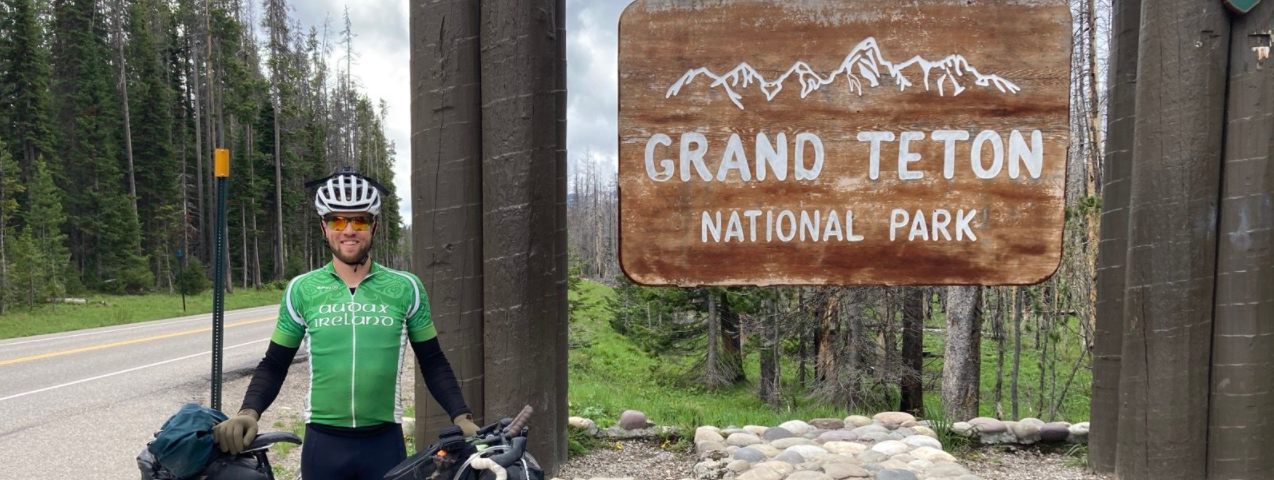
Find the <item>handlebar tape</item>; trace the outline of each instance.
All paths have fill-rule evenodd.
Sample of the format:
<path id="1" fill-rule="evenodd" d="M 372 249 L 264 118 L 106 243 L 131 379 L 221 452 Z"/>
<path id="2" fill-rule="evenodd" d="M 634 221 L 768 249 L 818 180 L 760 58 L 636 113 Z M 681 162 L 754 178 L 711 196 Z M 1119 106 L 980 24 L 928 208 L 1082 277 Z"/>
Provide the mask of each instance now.
<path id="1" fill-rule="evenodd" d="M 510 424 L 503 432 L 505 436 L 512 436 L 520 432 L 524 426 L 528 423 L 533 410 L 532 406 L 526 405 Z"/>

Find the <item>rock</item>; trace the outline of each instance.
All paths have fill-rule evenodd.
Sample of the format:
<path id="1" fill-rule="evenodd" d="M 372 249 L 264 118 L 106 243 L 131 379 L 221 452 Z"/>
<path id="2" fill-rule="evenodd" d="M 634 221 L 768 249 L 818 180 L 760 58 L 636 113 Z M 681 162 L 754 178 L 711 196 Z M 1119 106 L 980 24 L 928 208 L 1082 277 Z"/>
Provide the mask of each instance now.
<path id="1" fill-rule="evenodd" d="M 592 480 L 634 480 L 633 477 L 593 477 L 589 479 Z"/>
<path id="2" fill-rule="evenodd" d="M 810 470 L 806 471 L 798 471 L 786 477 L 787 480 L 833 480 L 832 477 L 820 471 L 814 470 Z M 816 469 L 817 465 L 815 465 Z"/>
<path id="3" fill-rule="evenodd" d="M 854 441 L 858 439 L 858 436 L 847 430 L 832 430 L 822 433 L 814 440 L 819 443 L 823 443 L 835 441 Z"/>
<path id="4" fill-rule="evenodd" d="M 865 465 L 868 464 L 877 464 L 886 460 L 891 456 L 881 452 L 868 449 L 858 455 L 859 460 Z"/>
<path id="5" fill-rule="evenodd" d="M 817 437 L 821 432 L 817 430 L 816 430 L 800 435 L 801 437 L 809 440 L 813 440 L 817 438 Z"/>
<path id="6" fill-rule="evenodd" d="M 900 462 L 906 464 L 917 459 L 906 453 L 895 455 L 889 460 Z"/>
<path id="7" fill-rule="evenodd" d="M 740 459 L 731 461 L 726 467 L 731 471 L 736 473 L 741 473 L 751 468 L 751 463 L 747 460 L 742 460 Z"/>
<path id="8" fill-rule="evenodd" d="M 621 415 L 619 422 L 619 426 L 626 430 L 635 430 L 649 427 L 646 415 L 642 412 L 634 410 L 626 410 Z"/>
<path id="9" fill-rule="evenodd" d="M 871 450 L 879 452 L 887 456 L 892 456 L 901 453 L 907 452 L 910 448 L 908 445 L 899 441 L 887 440 L 878 443 L 872 446 Z"/>
<path id="10" fill-rule="evenodd" d="M 916 434 L 914 429 L 907 427 L 899 427 L 891 433 L 899 435 L 905 438 Z"/>
<path id="11" fill-rule="evenodd" d="M 860 437 L 860 438 L 869 433 L 879 433 L 888 434 L 890 431 L 886 428 L 880 425 L 875 425 L 873 424 L 854 428 L 850 432 Z"/>
<path id="12" fill-rule="evenodd" d="M 902 437 L 896 437 L 891 433 L 871 432 L 863 435 L 859 435 L 859 440 L 871 441 L 872 442 L 877 442 L 889 440 L 900 440 Z"/>
<path id="13" fill-rule="evenodd" d="M 414 417 L 402 417 L 402 425 L 401 427 L 404 432 L 414 432 L 416 422 Z"/>
<path id="14" fill-rule="evenodd" d="M 815 443 L 811 440 L 800 437 L 790 437 L 773 441 L 769 444 L 774 447 L 781 450 L 798 445 L 812 445 Z"/>
<path id="15" fill-rule="evenodd" d="M 1064 442 L 1070 434 L 1069 426 L 1062 422 L 1053 422 L 1040 427 L 1039 434 L 1041 442 Z"/>
<path id="16" fill-rule="evenodd" d="M 937 464 L 926 471 L 926 476 L 929 478 L 956 477 L 963 475 L 969 474 L 968 470 L 958 464 L 952 463 L 948 463 L 946 464 Z"/>
<path id="17" fill-rule="evenodd" d="M 744 447 L 761 443 L 763 442 L 759 437 L 750 433 L 732 433 L 724 442 L 729 445 Z"/>
<path id="18" fill-rule="evenodd" d="M 886 468 L 876 472 L 876 478 L 879 480 L 918 480 L 915 474 L 909 470 L 905 469 L 900 469 Z"/>
<path id="19" fill-rule="evenodd" d="M 720 466 L 723 468 L 727 462 L 723 461 L 731 455 L 725 450 L 710 450 L 699 453 L 698 457 L 700 461 L 722 461 Z"/>
<path id="20" fill-rule="evenodd" d="M 944 451 L 931 447 L 923 446 L 912 450 L 908 454 L 917 459 L 936 463 L 941 460 L 944 460 L 954 462 L 956 458 Z"/>
<path id="21" fill-rule="evenodd" d="M 982 478 L 972 474 L 965 474 L 954 478 L 953 480 L 983 480 Z"/>
<path id="22" fill-rule="evenodd" d="M 1081 422 L 1071 425 L 1069 428 L 1070 435 L 1067 440 L 1068 442 L 1075 443 L 1086 443 L 1090 428 L 1090 422 Z"/>
<path id="23" fill-rule="evenodd" d="M 969 437 L 973 436 L 976 432 L 976 428 L 972 424 L 965 422 L 956 422 L 951 425 L 951 430 L 957 434 L 962 436 Z"/>
<path id="24" fill-rule="evenodd" d="M 777 461 L 769 461 L 754 465 L 754 468 L 766 468 L 779 473 L 784 476 L 791 474 L 795 471 L 794 465 L 786 462 L 775 460 Z"/>
<path id="25" fill-rule="evenodd" d="M 692 468 L 696 479 L 701 480 L 713 480 L 723 478 L 728 472 L 727 467 L 727 462 L 716 460 L 701 461 Z"/>
<path id="26" fill-rule="evenodd" d="M 772 442 L 781 439 L 797 436 L 790 431 L 780 427 L 768 428 L 762 435 L 762 438 L 767 441 Z"/>
<path id="27" fill-rule="evenodd" d="M 868 449 L 866 445 L 860 443 L 839 441 L 835 441 L 825 443 L 821 446 L 830 453 L 837 454 L 847 454 L 856 455 Z"/>
<path id="28" fill-rule="evenodd" d="M 767 460 L 768 456 L 764 453 L 756 449 L 745 447 L 746 448 L 741 448 L 732 454 L 732 458 L 739 460 L 743 460 L 752 463 L 758 463 Z"/>
<path id="29" fill-rule="evenodd" d="M 733 446 L 731 445 L 726 447 L 726 452 L 732 455 L 736 451 L 742 447 L 737 446 Z"/>
<path id="30" fill-rule="evenodd" d="M 790 432 L 795 435 L 804 435 L 815 430 L 815 427 L 801 420 L 790 420 L 779 425 L 779 428 L 782 428 Z"/>
<path id="31" fill-rule="evenodd" d="M 799 473 L 803 471 L 817 471 L 821 472 L 821 467 L 818 463 L 814 462 L 807 462 L 796 465 L 796 473 Z"/>
<path id="32" fill-rule="evenodd" d="M 809 445 L 794 445 L 785 450 L 789 452 L 795 451 L 806 460 L 810 460 L 830 454 L 829 452 L 821 447 Z"/>
<path id="33" fill-rule="evenodd" d="M 980 434 L 993 434 L 1006 432 L 1009 428 L 1003 422 L 989 417 L 978 417 L 968 421 L 967 423 L 972 426 L 975 427 Z"/>
<path id="34" fill-rule="evenodd" d="M 918 459 L 908 462 L 908 468 L 914 472 L 921 474 L 926 473 L 928 469 L 932 467 L 934 463 L 928 460 Z"/>
<path id="35" fill-rule="evenodd" d="M 851 425 L 854 427 L 860 427 L 873 424 L 872 419 L 864 416 L 858 415 L 852 415 L 845 418 L 844 421 L 847 429 Z"/>
<path id="36" fill-rule="evenodd" d="M 785 475 L 768 468 L 755 467 L 738 476 L 736 480 L 782 480 L 785 476 Z"/>
<path id="37" fill-rule="evenodd" d="M 838 430 L 845 427 L 845 423 L 842 419 L 828 418 L 820 418 L 811 420 L 810 424 L 816 428 L 826 430 Z"/>
<path id="38" fill-rule="evenodd" d="M 724 443 L 712 441 L 706 441 L 702 442 L 696 442 L 696 453 L 701 454 L 709 452 L 718 451 L 725 452 L 727 447 Z"/>
<path id="39" fill-rule="evenodd" d="M 865 464 L 861 467 L 868 472 L 873 475 L 883 469 L 881 465 L 873 463 Z"/>
<path id="40" fill-rule="evenodd" d="M 598 428 L 593 420 L 581 417 L 568 417 L 568 427 L 584 431 L 589 435 L 596 435 L 598 431 Z"/>
<path id="41" fill-rule="evenodd" d="M 769 428 L 765 426 L 749 425 L 743 426 L 743 430 L 749 433 L 759 436 L 763 435 Z"/>
<path id="42" fill-rule="evenodd" d="M 913 422 L 916 420 L 913 415 L 903 412 L 882 412 L 877 414 L 873 418 L 874 421 L 883 425 L 889 428 L 896 428 L 907 422 Z"/>
<path id="43" fill-rule="evenodd" d="M 768 444 L 762 443 L 758 444 L 752 445 L 748 447 L 761 452 L 767 456 L 767 457 L 772 458 L 783 451 Z"/>
<path id="44" fill-rule="evenodd" d="M 939 449 L 943 448 L 941 444 L 937 439 L 928 436 L 920 435 L 913 435 L 903 439 L 902 442 L 910 446 L 914 447 L 927 446 Z"/>
<path id="45" fill-rule="evenodd" d="M 886 461 L 879 464 L 882 468 L 887 469 L 892 469 L 909 470 L 905 463 L 891 459 Z"/>
<path id="46" fill-rule="evenodd" d="M 724 436 L 728 436 L 735 433 L 748 433 L 741 428 L 735 427 L 728 427 L 728 428 L 721 430 L 719 433 Z"/>
<path id="47" fill-rule="evenodd" d="M 920 423 L 919 421 L 908 421 L 900 425 L 900 427 L 913 427 L 921 424 Z"/>
<path id="48" fill-rule="evenodd" d="M 725 443 L 725 438 L 713 427 L 700 427 L 696 429 L 694 440 L 696 444 L 702 442 L 710 442 Z"/>
<path id="49" fill-rule="evenodd" d="M 786 462 L 790 464 L 795 465 L 805 462 L 805 459 L 799 452 L 791 450 L 787 450 L 774 457 L 774 460 Z"/>
<path id="50" fill-rule="evenodd" d="M 1036 443 L 1041 439 L 1040 432 L 1040 427 L 1030 423 L 1023 423 L 1020 422 L 1012 424 L 1011 429 L 1019 444 L 1032 444 Z"/>
<path id="51" fill-rule="evenodd" d="M 1021 424 L 1032 425 L 1036 427 L 1041 427 L 1046 424 L 1041 420 L 1037 418 L 1031 417 L 1027 417 L 1022 419 L 1017 423 Z"/>
<path id="52" fill-rule="evenodd" d="M 860 462 L 854 454 L 845 454 L 829 453 L 829 454 L 813 460 L 821 465 L 825 465 L 835 463 L 846 463 L 858 465 Z"/>
<path id="53" fill-rule="evenodd" d="M 829 464 L 824 464 L 823 469 L 824 473 L 831 477 L 832 479 L 839 480 L 847 478 L 864 478 L 870 475 L 866 470 L 859 466 L 848 463 L 831 463 Z"/>
<path id="54" fill-rule="evenodd" d="M 928 427 L 920 425 L 916 425 L 918 426 L 911 427 L 915 433 L 914 434 L 927 436 L 931 438 L 938 439 L 936 432 Z"/>

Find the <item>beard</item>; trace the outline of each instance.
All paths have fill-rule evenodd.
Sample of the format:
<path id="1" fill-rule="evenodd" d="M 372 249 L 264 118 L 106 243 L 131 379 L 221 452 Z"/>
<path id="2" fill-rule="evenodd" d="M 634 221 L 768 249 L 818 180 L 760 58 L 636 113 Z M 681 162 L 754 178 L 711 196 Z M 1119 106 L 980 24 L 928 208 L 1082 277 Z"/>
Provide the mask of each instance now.
<path id="1" fill-rule="evenodd" d="M 347 264 L 351 265 L 358 264 L 365 259 L 372 246 L 370 241 L 366 242 L 360 242 L 359 248 L 351 254 L 347 254 L 341 249 L 341 245 L 339 241 L 334 243 L 329 240 L 328 246 L 335 258 Z"/>

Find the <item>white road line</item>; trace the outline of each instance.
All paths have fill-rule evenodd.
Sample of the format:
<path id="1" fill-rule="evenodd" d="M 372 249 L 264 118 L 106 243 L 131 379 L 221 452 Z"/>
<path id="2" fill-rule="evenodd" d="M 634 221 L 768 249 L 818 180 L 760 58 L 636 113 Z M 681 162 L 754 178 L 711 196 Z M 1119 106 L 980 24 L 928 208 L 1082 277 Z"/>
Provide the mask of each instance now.
<path id="1" fill-rule="evenodd" d="M 11 346 L 57 340 L 92 335 L 96 335 L 112 333 L 129 330 L 167 325 L 177 323 L 211 319 L 211 313 L 191 317 L 153 323 L 147 322 L 119 328 L 98 330 L 58 336 L 5 343 L 0 343 L 0 349 Z M 277 305 L 271 306 L 257 307 L 226 312 L 227 316 L 226 320 L 231 320 L 230 314 L 234 314 L 235 318 L 241 315 L 247 315 L 263 308 L 278 309 Z"/>
<path id="2" fill-rule="evenodd" d="M 122 374 L 178 361 L 192 358 L 204 355 L 209 355 L 211 350 L 185 356 L 145 365 L 97 376 L 74 381 L 62 384 L 21 393 L 0 398 L 0 402 L 33 394 L 52 390 Z M 225 347 L 224 350 L 229 350 L 257 343 L 268 341 L 270 338 L 265 338 Z"/>

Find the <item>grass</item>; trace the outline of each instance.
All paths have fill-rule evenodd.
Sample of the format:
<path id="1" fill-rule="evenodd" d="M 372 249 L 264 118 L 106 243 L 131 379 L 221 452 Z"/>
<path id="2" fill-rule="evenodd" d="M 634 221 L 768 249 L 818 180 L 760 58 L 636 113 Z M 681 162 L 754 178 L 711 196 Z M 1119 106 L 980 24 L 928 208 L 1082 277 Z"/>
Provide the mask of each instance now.
<path id="1" fill-rule="evenodd" d="M 88 303 L 84 305 L 62 304 L 38 305 L 34 308 L 13 307 L 5 314 L 0 316 L 0 339 L 62 332 L 82 329 L 126 324 L 168 318 L 210 313 L 212 309 L 212 294 L 210 290 L 200 295 L 186 297 L 186 309 L 183 313 L 181 296 L 176 294 L 124 295 L 93 295 L 86 297 Z M 224 304 L 227 310 L 253 307 L 278 303 L 282 297 L 282 291 L 268 288 L 260 290 L 236 288 L 234 293 L 225 294 Z"/>
<path id="2" fill-rule="evenodd" d="M 1040 409 L 1038 403 L 1040 393 L 1039 382 L 1041 374 L 1039 362 L 1040 349 L 1036 348 L 1034 325 L 1023 322 L 1021 358 L 1019 377 L 1019 418 L 1011 418 L 1011 390 L 1014 341 L 1011 322 L 1006 323 L 1005 351 L 1001 406 L 1004 416 L 996 415 L 995 391 L 999 345 L 993 338 L 983 335 L 981 347 L 981 374 L 979 416 L 1009 420 L 1033 417 L 1048 421 L 1080 422 L 1089 420 L 1092 374 L 1089 367 L 1079 367 L 1056 417 L 1049 419 L 1053 396 L 1059 396 L 1076 362 L 1082 361 L 1082 346 L 1078 337 L 1068 333 L 1055 334 L 1049 341 L 1047 362 L 1053 362 L 1055 344 L 1059 346 L 1060 355 L 1055 366 L 1057 370 L 1056 392 L 1052 386 L 1053 365 L 1048 365 L 1044 386 L 1044 407 Z M 924 378 L 926 382 L 925 403 L 940 404 L 940 395 L 936 387 L 942 376 L 944 339 L 938 332 L 926 331 L 924 339 L 924 351 L 933 356 L 924 360 Z M 940 311 L 935 311 L 934 317 L 926 321 L 926 327 L 945 327 L 945 319 Z M 1077 330 L 1079 318 L 1067 317 L 1065 326 L 1058 324 L 1055 328 L 1059 333 L 1064 329 Z M 988 323 L 983 329 L 989 333 L 991 327 Z"/>
<path id="3" fill-rule="evenodd" d="M 593 419 L 601 429 L 614 425 L 624 410 L 630 409 L 643 411 L 651 421 L 690 430 L 700 425 L 741 426 L 750 424 L 775 425 L 791 419 L 844 418 L 845 412 L 841 409 L 820 405 L 797 394 L 784 393 L 785 406 L 776 412 L 757 397 L 753 383 L 758 377 L 757 361 L 754 355 L 744 361 L 749 382 L 735 387 L 713 390 L 683 380 L 683 374 L 690 365 L 690 359 L 647 354 L 608 326 L 610 314 L 605 307 L 605 300 L 614 296 L 613 290 L 601 284 L 583 281 L 578 292 L 571 292 L 573 299 L 583 298 L 583 305 L 571 320 L 571 349 L 569 363 L 569 414 Z"/>

